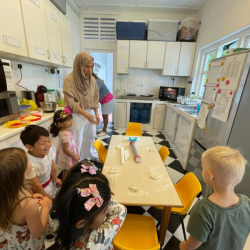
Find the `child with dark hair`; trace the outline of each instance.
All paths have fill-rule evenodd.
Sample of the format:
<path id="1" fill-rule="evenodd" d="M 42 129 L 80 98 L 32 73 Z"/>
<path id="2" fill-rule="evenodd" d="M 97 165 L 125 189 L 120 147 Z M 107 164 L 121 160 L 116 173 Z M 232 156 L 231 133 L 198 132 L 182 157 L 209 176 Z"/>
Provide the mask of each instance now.
<path id="1" fill-rule="evenodd" d="M 54 206 L 59 223 L 57 231 L 56 244 L 58 245 L 58 249 L 87 249 L 96 250 L 113 249 L 112 241 L 125 220 L 126 214 L 126 208 L 117 202 L 112 198 L 108 180 L 100 171 L 96 171 L 93 165 L 89 162 L 85 161 L 81 161 L 74 166 L 69 172 L 58 194 L 55 199 Z"/>
<path id="2" fill-rule="evenodd" d="M 28 156 L 32 165 L 32 170 L 26 178 L 32 184 L 34 191 L 48 197 L 49 199 L 53 199 L 55 195 L 56 191 L 56 186 L 61 186 L 61 180 L 57 178 L 57 168 L 54 159 L 55 155 L 51 147 L 51 140 L 48 132 L 45 128 L 35 125 L 30 125 L 25 127 L 25 129 L 21 132 L 20 137 L 21 141 L 28 150 Z"/>
<path id="3" fill-rule="evenodd" d="M 0 198 L 1 196 L 0 209 L 1 213 L 0 218 L 0 249 L 4 250 L 11 249 L 34 249 L 38 250 L 45 249 L 44 244 L 44 234 L 46 230 L 49 234 L 55 228 L 49 216 L 49 209 L 52 201 L 45 196 L 44 198 L 41 194 L 31 194 L 28 186 L 24 178 L 32 171 L 32 167 L 28 157 L 24 150 L 20 148 L 7 148 L 0 150 L 0 160 L 1 158 L 0 167 Z"/>
<path id="4" fill-rule="evenodd" d="M 53 137 L 57 137 L 58 135 L 59 141 L 59 145 L 57 149 L 56 156 L 56 162 L 60 167 L 62 169 L 63 173 L 62 179 L 64 180 L 67 174 L 69 169 L 71 168 L 73 164 L 79 161 L 80 157 L 77 147 L 77 146 L 72 135 L 71 131 L 69 130 L 73 124 L 72 115 L 67 107 L 65 107 L 64 110 L 60 110 L 55 112 L 53 119 L 53 122 L 50 127 L 49 130 Z"/>

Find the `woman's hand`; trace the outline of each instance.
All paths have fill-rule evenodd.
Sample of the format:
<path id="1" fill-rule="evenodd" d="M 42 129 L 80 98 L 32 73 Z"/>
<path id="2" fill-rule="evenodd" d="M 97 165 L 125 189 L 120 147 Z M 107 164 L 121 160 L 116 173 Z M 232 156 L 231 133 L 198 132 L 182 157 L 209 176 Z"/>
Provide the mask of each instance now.
<path id="1" fill-rule="evenodd" d="M 41 208 L 43 209 L 44 208 L 48 208 L 49 210 L 52 202 L 49 198 L 45 196 L 42 201 L 41 203 L 40 201 Z"/>
<path id="2" fill-rule="evenodd" d="M 96 124 L 96 120 L 95 116 L 89 114 L 89 116 L 87 118 L 90 122 Z"/>
<path id="3" fill-rule="evenodd" d="M 96 117 L 96 125 L 98 126 L 100 123 L 100 118 L 98 112 L 95 117 Z"/>

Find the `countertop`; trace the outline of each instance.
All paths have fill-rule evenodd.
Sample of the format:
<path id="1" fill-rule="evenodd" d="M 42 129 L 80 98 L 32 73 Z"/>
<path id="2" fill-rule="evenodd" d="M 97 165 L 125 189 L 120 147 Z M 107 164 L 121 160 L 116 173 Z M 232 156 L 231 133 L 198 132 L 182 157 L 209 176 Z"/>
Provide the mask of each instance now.
<path id="1" fill-rule="evenodd" d="M 5 128 L 3 124 L 1 125 L 0 126 L 0 141 L 3 141 L 5 139 L 15 135 L 19 133 L 24 130 L 25 126 L 24 127 L 14 128 Z M 48 113 L 46 113 L 44 112 L 41 120 L 36 121 L 29 123 L 33 125 L 38 125 L 48 120 L 53 118 L 54 112 Z M 63 109 L 61 108 L 57 108 L 57 110 Z"/>

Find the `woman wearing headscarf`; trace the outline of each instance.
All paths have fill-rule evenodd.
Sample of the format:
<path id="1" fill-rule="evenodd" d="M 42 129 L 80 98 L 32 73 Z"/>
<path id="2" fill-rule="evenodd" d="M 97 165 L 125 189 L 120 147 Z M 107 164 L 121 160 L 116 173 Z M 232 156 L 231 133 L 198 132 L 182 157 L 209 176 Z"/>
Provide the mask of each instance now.
<path id="1" fill-rule="evenodd" d="M 90 160 L 99 161 L 98 153 L 97 152 L 93 145 L 95 138 L 96 125 L 99 125 L 100 121 L 98 110 L 99 93 L 97 84 L 95 79 L 92 75 L 93 65 L 93 57 L 86 52 L 79 52 L 74 61 L 73 70 L 65 79 L 63 87 L 64 99 L 64 105 L 69 107 L 71 109 L 73 118 L 73 124 L 71 128 L 72 133 L 80 153 L 81 159 L 89 158 Z"/>

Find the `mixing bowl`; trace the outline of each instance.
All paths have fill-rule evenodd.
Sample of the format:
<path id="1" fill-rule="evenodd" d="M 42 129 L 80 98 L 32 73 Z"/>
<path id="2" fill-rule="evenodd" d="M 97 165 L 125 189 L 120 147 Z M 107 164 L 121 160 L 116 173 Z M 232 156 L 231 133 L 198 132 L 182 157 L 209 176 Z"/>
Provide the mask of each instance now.
<path id="1" fill-rule="evenodd" d="M 44 112 L 54 112 L 56 110 L 57 104 L 56 102 L 40 102 L 40 104 Z"/>

